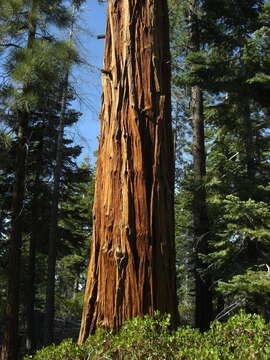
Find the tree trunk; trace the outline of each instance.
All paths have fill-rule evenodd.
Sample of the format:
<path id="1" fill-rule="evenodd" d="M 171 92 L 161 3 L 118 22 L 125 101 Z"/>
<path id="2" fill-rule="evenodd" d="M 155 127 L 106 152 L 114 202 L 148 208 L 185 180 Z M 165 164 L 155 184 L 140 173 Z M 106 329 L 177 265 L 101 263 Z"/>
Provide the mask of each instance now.
<path id="1" fill-rule="evenodd" d="M 18 118 L 19 122 L 18 126 L 15 171 L 15 177 L 13 190 L 12 207 L 12 215 L 11 232 L 9 242 L 8 267 L 8 291 L 6 311 L 6 326 L 4 334 L 4 341 L 1 352 L 1 360 L 17 360 L 19 349 L 19 317 L 20 295 L 20 276 L 21 254 L 22 233 L 23 225 L 23 213 L 25 190 L 25 183 L 26 169 L 25 165 L 28 151 L 28 113 L 24 110 L 18 110 Z M 35 38 L 36 28 L 35 24 L 30 23 L 28 36 L 27 49 L 31 48 Z M 29 89 L 28 87 L 24 87 L 23 91 L 26 93 Z"/>
<path id="2" fill-rule="evenodd" d="M 50 219 L 49 238 L 49 246 L 47 268 L 46 302 L 45 307 L 44 332 L 44 345 L 48 345 L 52 343 L 54 339 L 54 326 L 55 304 L 55 275 L 56 263 L 57 247 L 56 249 L 57 242 L 58 212 L 60 183 L 62 160 L 63 147 L 64 125 L 64 121 L 66 109 L 67 92 L 69 72 L 67 68 L 64 79 L 61 105 L 61 111 L 59 119 L 58 133 L 57 137 L 56 156 L 53 184 L 52 199 Z"/>
<path id="3" fill-rule="evenodd" d="M 39 233 L 39 207 L 40 205 L 38 201 L 39 188 L 40 182 L 39 177 L 39 173 L 37 173 L 35 178 L 34 189 L 33 187 L 34 194 L 33 198 L 31 211 L 32 215 L 32 219 L 30 239 L 28 262 L 28 279 L 26 299 L 26 317 L 26 348 L 27 352 L 32 352 L 36 347 L 36 337 L 35 330 L 36 326 L 35 321 L 35 289 L 36 267 L 36 250 Z M 40 157 L 38 161 L 41 161 Z"/>
<path id="4" fill-rule="evenodd" d="M 243 99 L 242 102 L 244 128 L 245 135 L 244 133 L 245 148 L 246 152 L 247 174 L 247 178 L 250 183 L 249 186 L 251 191 L 252 189 L 252 184 L 254 183 L 255 177 L 255 165 L 254 161 L 255 155 L 254 156 L 253 131 L 253 125 L 251 115 L 250 103 L 247 99 Z"/>
<path id="5" fill-rule="evenodd" d="M 152 314 L 158 309 L 163 313 L 170 313 L 172 317 L 172 325 L 176 324 L 178 319 L 176 293 L 174 230 L 174 160 L 171 124 L 170 85 L 170 66 L 167 5 L 165 0 L 110 0 L 108 4 L 108 16 L 103 74 L 102 79 L 104 96 L 101 114 L 101 131 L 97 167 L 95 196 L 93 214 L 94 223 L 91 258 L 88 273 L 84 304 L 84 309 L 79 340 L 80 344 L 99 327 L 119 329 L 123 321 L 138 315 Z"/>
<path id="6" fill-rule="evenodd" d="M 67 58 L 64 64 L 64 74 L 61 104 L 57 139 L 56 158 L 53 183 L 52 200 L 49 235 L 48 269 L 46 292 L 46 297 L 44 329 L 44 344 L 48 345 L 52 343 L 54 339 L 54 327 L 55 305 L 55 279 L 56 267 L 57 245 L 58 212 L 61 172 L 63 149 L 63 145 L 64 129 L 65 123 L 64 123 L 66 111 L 68 91 L 69 77 L 71 63 L 71 59 Z M 73 9 L 71 27 L 69 34 L 69 40 L 70 46 L 73 36 L 75 16 L 75 11 L 81 6 L 73 4 Z"/>
<path id="7" fill-rule="evenodd" d="M 191 89 L 191 105 L 193 133 L 193 165 L 195 185 L 193 197 L 193 221 L 194 231 L 195 265 L 195 326 L 199 328 L 203 331 L 209 328 L 210 322 L 212 318 L 212 303 L 211 282 L 208 274 L 202 274 L 200 270 L 205 270 L 205 265 L 200 258 L 198 254 L 208 254 L 209 225 L 209 221 L 207 213 L 206 198 L 206 193 L 204 183 L 204 178 L 206 174 L 205 153 L 204 119 L 203 110 L 203 95 L 202 91 L 198 85 L 194 85 Z M 195 1 L 191 1 L 189 9 L 190 41 L 190 48 L 192 52 L 196 52 L 200 50 L 200 45 L 199 32 L 197 20 L 197 6 Z"/>
<path id="8" fill-rule="evenodd" d="M 212 303 L 211 282 L 208 274 L 203 274 L 199 272 L 205 270 L 205 265 L 198 255 L 201 254 L 207 255 L 209 251 L 208 241 L 209 237 L 209 222 L 207 213 L 206 198 L 206 193 L 203 181 L 206 173 L 205 158 L 204 129 L 203 106 L 202 90 L 197 86 L 193 86 L 191 90 L 192 94 L 192 112 L 193 134 L 193 160 L 195 187 L 193 195 L 193 222 L 194 230 L 195 266 L 195 290 L 196 294 L 195 305 L 195 326 L 199 328 L 203 331 L 209 328 L 210 322 L 212 318 Z"/>
<path id="9" fill-rule="evenodd" d="M 27 300 L 26 309 L 27 318 L 26 321 L 27 326 L 26 337 L 26 349 L 28 353 L 34 350 L 36 346 L 35 331 L 35 285 L 36 251 L 37 235 L 37 231 L 36 231 L 30 235 L 30 241 L 29 257 L 28 272 L 28 293 L 26 296 Z M 34 222 L 37 220 L 35 214 L 32 218 Z M 32 226 L 36 227 L 36 223 Z"/>
<path id="10" fill-rule="evenodd" d="M 5 320 L 6 326 L 4 334 L 4 341 L 1 354 L 1 360 L 17 360 L 19 348 L 19 307 L 20 301 L 19 297 L 20 279 L 21 247 L 22 237 L 24 196 L 25 190 L 25 164 L 27 153 L 27 115 L 20 112 L 20 121 L 18 133 L 18 141 L 16 153 L 16 164 L 15 179 L 13 191 L 12 208 L 12 218 L 11 233 L 9 241 L 8 268 L 8 293 L 6 311 L 6 318 Z"/>
<path id="11" fill-rule="evenodd" d="M 245 153 L 244 161 L 246 162 L 246 177 L 244 185 L 244 191 L 242 194 L 241 198 L 246 201 L 251 198 L 256 199 L 257 182 L 256 179 L 256 168 L 254 146 L 253 131 L 253 123 L 251 114 L 251 110 L 250 101 L 244 92 L 244 96 L 241 101 L 239 112 L 242 113 L 243 129 L 243 141 Z M 251 266 L 256 265 L 260 263 L 260 247 L 258 242 L 246 235 L 245 244 L 246 266 Z"/>
<path id="12" fill-rule="evenodd" d="M 28 279 L 26 299 L 26 312 L 27 316 L 26 323 L 26 351 L 29 353 L 36 350 L 38 337 L 36 333 L 37 325 L 35 313 L 36 289 L 35 283 L 36 279 L 36 255 L 40 229 L 40 223 L 41 207 L 42 205 L 39 199 L 41 183 L 41 169 L 43 162 L 44 133 L 46 124 L 45 113 L 43 113 L 42 134 L 37 151 L 37 155 L 35 161 L 37 167 L 32 191 L 33 195 L 31 210 L 32 217 L 29 249 L 28 266 Z"/>

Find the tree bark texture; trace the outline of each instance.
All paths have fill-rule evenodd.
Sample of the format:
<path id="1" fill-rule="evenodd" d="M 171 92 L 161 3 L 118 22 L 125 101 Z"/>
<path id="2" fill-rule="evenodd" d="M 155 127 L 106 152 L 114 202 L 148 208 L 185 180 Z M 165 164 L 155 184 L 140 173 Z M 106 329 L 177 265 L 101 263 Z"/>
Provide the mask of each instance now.
<path id="1" fill-rule="evenodd" d="M 203 107 L 203 93 L 201 89 L 198 85 L 191 86 L 191 106 L 192 116 L 193 138 L 192 150 L 193 154 L 193 166 L 195 185 L 193 196 L 193 217 L 194 237 L 195 259 L 195 326 L 202 331 L 208 329 L 212 318 L 212 303 L 211 280 L 207 273 L 203 274 L 201 271 L 206 270 L 205 265 L 200 258 L 200 254 L 208 254 L 209 250 L 209 222 L 206 203 L 206 193 L 204 184 L 204 180 L 206 173 L 205 150 L 204 120 Z M 191 0 L 189 4 L 189 17 L 188 19 L 190 32 L 189 41 L 191 51 L 196 52 L 200 50 L 200 40 L 197 15 L 197 1 Z"/>
<path id="2" fill-rule="evenodd" d="M 145 314 L 153 314 L 158 309 L 162 312 L 171 313 L 173 325 L 177 322 L 174 231 L 174 159 L 171 123 L 170 84 L 170 65 L 167 4 L 165 0 L 109 0 L 108 5 L 108 16 L 104 62 L 102 79 L 103 89 L 103 103 L 101 113 L 101 129 L 97 167 L 95 196 L 93 213 L 94 225 L 91 256 L 87 280 L 82 321 L 79 342 L 83 343 L 90 334 L 100 327 L 119 329 L 123 321 L 133 317 Z"/>

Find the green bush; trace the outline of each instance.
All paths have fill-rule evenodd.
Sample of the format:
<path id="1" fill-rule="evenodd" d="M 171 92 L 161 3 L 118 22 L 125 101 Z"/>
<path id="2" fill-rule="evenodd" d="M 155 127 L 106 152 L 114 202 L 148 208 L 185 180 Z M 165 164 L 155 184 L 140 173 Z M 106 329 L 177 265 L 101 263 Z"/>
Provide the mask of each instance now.
<path id="1" fill-rule="evenodd" d="M 28 360 L 32 359 L 39 360 L 67 360 L 84 359 L 87 354 L 86 350 L 85 345 L 79 345 L 75 343 L 74 343 L 72 339 L 66 339 L 59 345 L 51 345 L 39 351 L 34 355 L 28 355 L 24 357 L 24 360 Z"/>
<path id="2" fill-rule="evenodd" d="M 248 315 L 243 312 L 230 318 L 226 323 L 214 322 L 210 330 L 202 334 L 198 330 L 183 326 L 173 333 L 169 329 L 169 316 L 157 314 L 154 318 L 147 316 L 143 319 L 135 318 L 125 323 L 118 334 L 114 334 L 110 331 L 99 329 L 95 335 L 89 337 L 84 345 L 78 345 L 67 339 L 58 346 L 52 345 L 38 352 L 33 356 L 26 356 L 24 360 L 104 360 L 108 359 L 131 360 L 168 360 L 173 359 L 194 360 L 204 360 L 233 359 L 242 360 L 260 359 L 265 360 L 270 359 L 270 325 L 265 323 L 259 315 Z"/>

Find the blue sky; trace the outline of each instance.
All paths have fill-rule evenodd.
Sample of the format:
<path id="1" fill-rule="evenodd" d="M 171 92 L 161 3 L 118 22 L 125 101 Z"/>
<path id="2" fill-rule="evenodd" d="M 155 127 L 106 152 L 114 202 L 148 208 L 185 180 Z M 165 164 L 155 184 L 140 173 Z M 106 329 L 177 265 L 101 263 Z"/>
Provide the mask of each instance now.
<path id="1" fill-rule="evenodd" d="M 99 134 L 99 116 L 101 101 L 101 74 L 99 69 L 102 68 L 104 45 L 104 40 L 97 40 L 96 36 L 100 34 L 105 34 L 106 10 L 106 4 L 98 4 L 98 0 L 87 0 L 84 4 L 79 16 L 78 24 L 75 28 L 75 39 L 81 56 L 87 61 L 87 65 L 73 69 L 71 80 L 74 83 L 79 99 L 72 105 L 82 113 L 79 124 L 68 131 L 70 136 L 74 138 L 75 143 L 82 145 L 84 147 L 82 155 L 79 160 L 81 160 L 88 155 L 92 164 L 96 161 L 92 153 L 97 150 L 98 144 L 97 137 Z"/>

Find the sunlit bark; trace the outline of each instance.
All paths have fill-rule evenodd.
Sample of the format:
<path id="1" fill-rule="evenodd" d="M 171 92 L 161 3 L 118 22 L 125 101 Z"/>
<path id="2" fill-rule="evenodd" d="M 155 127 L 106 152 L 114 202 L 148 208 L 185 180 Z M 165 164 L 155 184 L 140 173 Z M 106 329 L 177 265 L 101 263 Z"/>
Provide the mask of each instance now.
<path id="1" fill-rule="evenodd" d="M 174 234 L 174 161 L 171 122 L 170 87 L 170 66 L 168 24 L 168 12 L 166 0 L 110 0 L 108 4 L 108 16 L 103 75 L 103 102 L 101 114 L 101 129 L 96 179 L 96 187 L 94 207 L 94 226 L 91 256 L 85 295 L 84 308 L 79 342 L 83 342 L 98 327 L 118 329 L 124 320 L 148 313 L 152 315 L 156 309 L 171 314 L 173 325 L 177 323 Z"/>

